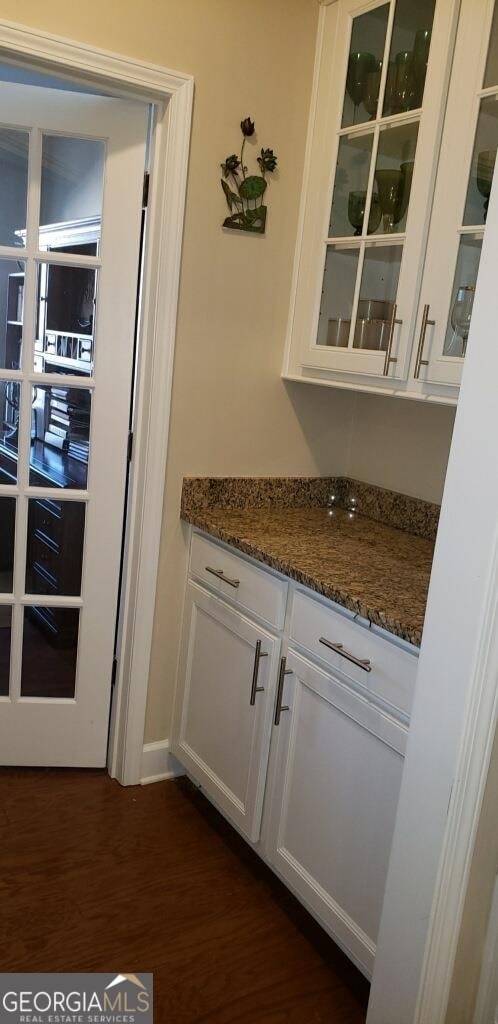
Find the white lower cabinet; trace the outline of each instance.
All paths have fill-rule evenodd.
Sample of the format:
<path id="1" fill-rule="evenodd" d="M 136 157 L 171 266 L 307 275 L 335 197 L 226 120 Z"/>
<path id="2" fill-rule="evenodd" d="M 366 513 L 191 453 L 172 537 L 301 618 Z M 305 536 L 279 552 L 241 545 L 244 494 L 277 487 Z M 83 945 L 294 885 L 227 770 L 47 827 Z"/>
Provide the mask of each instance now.
<path id="1" fill-rule="evenodd" d="M 184 638 L 182 656 L 183 699 L 180 706 L 173 749 L 176 755 L 206 793 L 247 838 L 253 842 L 259 840 L 270 740 L 274 692 L 280 642 L 219 599 L 190 582 L 187 589 Z"/>
<path id="2" fill-rule="evenodd" d="M 417 660 L 415 649 L 355 622 L 352 615 L 221 545 L 207 552 L 194 532 L 189 580 L 187 586 L 180 666 L 171 749 L 193 779 L 368 976 L 372 971 L 402 773 L 408 721 Z M 242 587 L 249 571 L 260 574 L 251 592 L 251 609 L 242 615 L 235 585 L 233 597 L 220 591 L 218 578 L 199 581 L 199 552 L 216 561 L 216 571 Z M 279 586 L 288 603 L 285 625 L 277 603 L 267 603 L 267 588 Z M 261 616 L 266 625 L 258 624 L 257 593 L 264 596 Z M 318 640 L 328 634 L 335 645 L 332 653 Z"/>
<path id="3" fill-rule="evenodd" d="M 272 793 L 268 824 L 267 853 L 278 872 L 368 975 L 372 971 L 403 765 L 406 729 L 372 704 L 298 654 L 290 651 L 285 662 L 287 671 L 281 701 L 290 710 L 282 712 L 274 740 L 276 744 Z"/>

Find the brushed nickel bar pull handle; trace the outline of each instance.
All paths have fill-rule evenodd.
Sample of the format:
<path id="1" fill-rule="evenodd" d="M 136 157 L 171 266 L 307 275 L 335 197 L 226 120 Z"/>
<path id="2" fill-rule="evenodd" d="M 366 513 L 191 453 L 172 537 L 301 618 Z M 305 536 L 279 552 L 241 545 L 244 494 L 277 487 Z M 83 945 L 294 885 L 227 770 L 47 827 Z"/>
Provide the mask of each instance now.
<path id="1" fill-rule="evenodd" d="M 240 585 L 240 580 L 230 578 L 225 575 L 223 570 L 215 569 L 206 565 L 205 569 L 207 573 L 208 572 L 229 585 L 234 588 L 238 588 Z"/>
<path id="2" fill-rule="evenodd" d="M 414 379 L 419 379 L 421 366 L 429 366 L 429 361 L 422 358 L 424 348 L 427 326 L 435 326 L 435 321 L 430 319 L 429 319 L 430 304 L 425 304 L 424 306 L 420 333 L 414 373 Z"/>
<path id="3" fill-rule="evenodd" d="M 275 708 L 274 725 L 277 726 L 280 724 L 281 712 L 290 710 L 289 705 L 282 705 L 283 688 L 285 680 L 285 676 L 292 674 L 292 670 L 286 669 L 286 657 L 281 658 L 279 673 Z"/>
<path id="4" fill-rule="evenodd" d="M 261 642 L 259 639 L 256 643 L 256 645 L 252 679 L 250 701 L 250 706 L 254 706 L 256 701 L 256 693 L 264 691 L 264 687 L 257 686 L 259 671 L 259 666 L 261 658 L 268 657 L 267 652 L 261 652 Z"/>
<path id="5" fill-rule="evenodd" d="M 389 372 L 390 364 L 397 362 L 397 357 L 391 356 L 394 334 L 395 326 L 403 323 L 402 319 L 397 319 L 397 304 L 394 304 L 393 307 L 388 340 L 383 371 L 383 376 L 388 376 Z"/>
<path id="6" fill-rule="evenodd" d="M 347 660 L 354 664 L 358 667 L 367 672 L 371 672 L 372 668 L 371 663 L 369 659 L 360 659 L 355 656 L 344 648 L 343 644 L 339 643 L 333 643 L 322 637 L 319 642 L 334 652 L 339 654 Z"/>

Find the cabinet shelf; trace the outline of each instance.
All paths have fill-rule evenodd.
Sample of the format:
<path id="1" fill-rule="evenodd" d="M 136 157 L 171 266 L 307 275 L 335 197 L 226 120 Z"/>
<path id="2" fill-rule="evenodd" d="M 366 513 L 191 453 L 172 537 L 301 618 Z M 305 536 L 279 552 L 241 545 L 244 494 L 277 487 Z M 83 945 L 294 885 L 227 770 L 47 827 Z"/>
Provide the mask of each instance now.
<path id="1" fill-rule="evenodd" d="M 44 363 L 48 363 L 65 369 L 69 374 L 74 370 L 91 376 L 92 370 L 92 364 L 81 360 L 63 357 L 46 353 L 38 353 L 41 357 Z"/>

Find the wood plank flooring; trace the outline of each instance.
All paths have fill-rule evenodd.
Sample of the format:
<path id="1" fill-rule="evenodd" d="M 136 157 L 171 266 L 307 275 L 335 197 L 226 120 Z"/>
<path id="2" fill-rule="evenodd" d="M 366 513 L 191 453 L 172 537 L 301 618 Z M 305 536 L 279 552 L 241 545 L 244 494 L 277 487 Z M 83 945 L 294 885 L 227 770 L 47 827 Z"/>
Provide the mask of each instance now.
<path id="1" fill-rule="evenodd" d="M 365 1021 L 369 985 L 270 872 L 198 792 L 185 780 L 124 789 L 101 771 L 0 769 L 0 962 L 2 971 L 153 971 L 154 977 L 155 1022 L 162 1024 L 360 1024 Z"/>

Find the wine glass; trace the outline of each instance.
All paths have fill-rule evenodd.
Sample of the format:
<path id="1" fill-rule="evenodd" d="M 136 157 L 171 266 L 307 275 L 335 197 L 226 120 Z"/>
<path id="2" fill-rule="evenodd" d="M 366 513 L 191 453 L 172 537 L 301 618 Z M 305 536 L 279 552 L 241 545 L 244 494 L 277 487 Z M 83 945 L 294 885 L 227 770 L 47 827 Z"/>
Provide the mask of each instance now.
<path id="1" fill-rule="evenodd" d="M 407 210 L 411 192 L 412 181 L 414 166 L 414 160 L 401 163 L 400 168 L 402 175 L 402 181 L 400 187 L 400 193 L 399 202 L 396 210 L 394 223 L 398 224 L 403 218 Z"/>
<path id="2" fill-rule="evenodd" d="M 362 234 L 367 194 L 366 191 L 350 191 L 348 199 L 348 218 L 351 224 L 355 229 L 355 237 Z M 368 223 L 368 234 L 375 233 L 380 223 L 381 217 L 381 212 L 378 194 L 373 192 L 371 199 L 370 209 Z"/>
<path id="3" fill-rule="evenodd" d="M 416 32 L 413 53 L 413 74 L 415 90 L 415 106 L 422 106 L 425 81 L 431 41 L 431 29 L 421 29 Z"/>
<path id="4" fill-rule="evenodd" d="M 480 193 L 484 198 L 484 223 L 486 223 L 489 200 L 494 172 L 494 167 L 496 159 L 496 150 L 492 151 L 482 151 L 478 154 L 476 180 L 477 187 Z"/>
<path id="5" fill-rule="evenodd" d="M 388 65 L 386 79 L 383 109 L 383 114 L 386 115 L 394 113 L 396 76 L 396 66 L 394 62 L 390 62 Z"/>
<path id="6" fill-rule="evenodd" d="M 380 207 L 383 217 L 383 231 L 386 233 L 393 233 L 394 225 L 399 219 L 398 215 L 403 195 L 404 177 L 403 172 L 399 169 L 376 169 L 375 174 L 375 178 L 377 183 Z"/>
<path id="7" fill-rule="evenodd" d="M 367 52 L 355 51 L 350 54 L 348 62 L 348 66 L 346 82 L 346 90 L 354 105 L 353 124 L 356 123 L 357 112 L 364 96 L 366 82 L 368 74 L 376 69 L 377 62 L 375 56 L 371 53 Z"/>
<path id="8" fill-rule="evenodd" d="M 471 285 L 465 285 L 458 288 L 456 296 L 451 313 L 451 323 L 454 333 L 451 347 L 453 347 L 453 342 L 457 337 L 461 339 L 461 355 L 465 356 L 472 314 L 475 292 L 475 286 Z"/>
<path id="9" fill-rule="evenodd" d="M 413 53 L 409 51 L 402 51 L 397 54 L 395 60 L 395 80 L 393 90 L 393 113 L 400 113 L 413 109 L 415 105 L 415 94 L 413 68 Z"/>
<path id="10" fill-rule="evenodd" d="M 382 69 L 382 60 L 378 60 L 375 70 L 369 71 L 366 77 L 363 101 L 365 108 L 370 116 L 371 121 L 375 119 L 377 112 L 379 94 Z"/>

